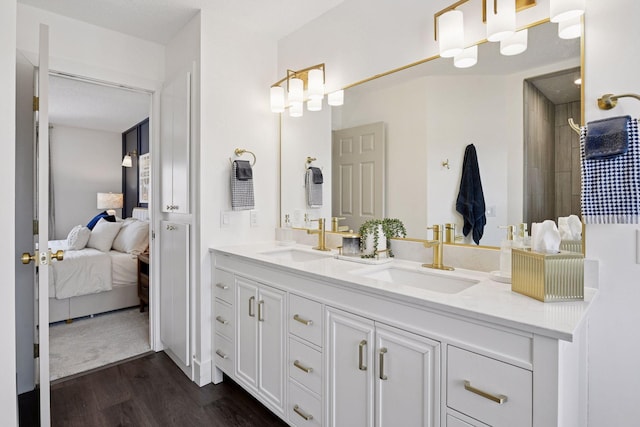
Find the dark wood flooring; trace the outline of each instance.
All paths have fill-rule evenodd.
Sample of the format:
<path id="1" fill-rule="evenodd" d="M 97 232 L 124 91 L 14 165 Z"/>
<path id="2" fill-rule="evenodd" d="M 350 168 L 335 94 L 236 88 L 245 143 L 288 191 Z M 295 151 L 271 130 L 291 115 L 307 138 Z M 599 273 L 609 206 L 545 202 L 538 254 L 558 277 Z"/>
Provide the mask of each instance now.
<path id="1" fill-rule="evenodd" d="M 51 414 L 53 426 L 80 426 L 84 427 L 115 426 L 161 426 L 266 427 L 285 426 L 287 425 L 231 380 L 225 377 L 225 381 L 218 385 L 210 384 L 204 387 L 199 387 L 185 376 L 166 354 L 159 352 L 129 361 L 55 384 L 51 386 Z M 20 397 L 21 418 L 20 426 L 31 426 L 37 418 L 37 400 Z"/>

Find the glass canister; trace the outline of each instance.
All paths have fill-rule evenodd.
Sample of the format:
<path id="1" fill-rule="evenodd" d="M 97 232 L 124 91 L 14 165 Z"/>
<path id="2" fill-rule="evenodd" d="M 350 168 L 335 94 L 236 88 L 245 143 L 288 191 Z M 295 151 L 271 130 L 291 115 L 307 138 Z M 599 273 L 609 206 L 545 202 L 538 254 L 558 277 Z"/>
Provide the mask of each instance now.
<path id="1" fill-rule="evenodd" d="M 342 255 L 358 255 L 360 252 L 360 235 L 346 235 L 342 237 Z"/>

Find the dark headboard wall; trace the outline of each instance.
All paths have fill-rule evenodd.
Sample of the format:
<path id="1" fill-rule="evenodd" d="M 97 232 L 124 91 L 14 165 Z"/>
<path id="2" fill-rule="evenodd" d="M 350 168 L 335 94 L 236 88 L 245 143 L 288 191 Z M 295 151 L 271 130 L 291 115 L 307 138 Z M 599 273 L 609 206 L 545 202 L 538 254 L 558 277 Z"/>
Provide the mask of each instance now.
<path id="1" fill-rule="evenodd" d="M 136 156 L 132 156 L 132 167 L 123 167 L 122 185 L 122 189 L 124 196 L 123 217 L 130 217 L 134 207 L 148 207 L 148 203 L 138 203 L 139 197 L 138 193 L 139 189 L 139 180 L 138 155 L 144 154 L 149 152 L 149 120 L 147 118 L 126 131 L 122 135 L 122 155 L 135 151 L 139 154 Z"/>

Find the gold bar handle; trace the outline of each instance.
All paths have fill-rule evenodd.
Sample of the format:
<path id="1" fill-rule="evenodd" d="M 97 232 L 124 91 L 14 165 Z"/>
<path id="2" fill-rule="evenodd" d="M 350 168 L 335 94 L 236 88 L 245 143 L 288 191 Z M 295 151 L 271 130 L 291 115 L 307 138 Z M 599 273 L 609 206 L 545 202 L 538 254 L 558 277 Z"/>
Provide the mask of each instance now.
<path id="1" fill-rule="evenodd" d="M 358 367 L 360 371 L 365 371 L 367 370 L 367 366 L 363 364 L 363 356 L 364 348 L 367 344 L 367 340 L 362 340 L 359 344 L 359 363 Z"/>
<path id="2" fill-rule="evenodd" d="M 216 350 L 216 354 L 223 359 L 228 359 L 228 356 L 220 350 Z"/>
<path id="3" fill-rule="evenodd" d="M 469 380 L 464 380 L 464 386 L 465 390 L 469 391 L 487 399 L 500 404 L 506 403 L 508 399 L 507 396 L 499 394 L 500 395 L 494 395 L 474 387 L 471 384 Z"/>
<path id="4" fill-rule="evenodd" d="M 228 290 L 229 288 L 228 286 L 221 283 L 217 283 L 216 286 L 217 287 L 223 290 Z"/>
<path id="5" fill-rule="evenodd" d="M 253 309 L 255 301 L 255 296 L 251 296 L 249 299 L 249 317 L 255 317 L 255 314 Z"/>
<path id="6" fill-rule="evenodd" d="M 293 317 L 293 319 L 307 326 L 311 326 L 313 323 L 313 321 L 312 320 L 308 320 L 301 317 L 297 314 L 296 313 Z"/>
<path id="7" fill-rule="evenodd" d="M 216 321 L 217 321 L 222 324 L 225 325 L 226 325 L 230 322 L 229 321 L 225 319 L 220 316 L 218 316 L 216 317 Z"/>
<path id="8" fill-rule="evenodd" d="M 308 414 L 305 412 L 296 404 L 293 408 L 294 412 L 296 412 L 299 416 L 303 418 L 304 420 L 309 421 L 313 419 L 313 416 L 310 414 Z"/>
<path id="9" fill-rule="evenodd" d="M 386 380 L 388 379 L 386 375 L 384 373 L 384 357 L 387 352 L 387 348 L 382 347 L 379 351 L 379 378 L 382 380 Z"/>
<path id="10" fill-rule="evenodd" d="M 310 373 L 313 372 L 313 368 L 304 366 L 297 360 L 296 359 L 293 363 L 294 366 L 306 373 Z"/>
<path id="11" fill-rule="evenodd" d="M 263 313 L 263 309 L 262 308 L 264 304 L 264 300 L 260 300 L 258 303 L 258 321 L 264 321 Z"/>

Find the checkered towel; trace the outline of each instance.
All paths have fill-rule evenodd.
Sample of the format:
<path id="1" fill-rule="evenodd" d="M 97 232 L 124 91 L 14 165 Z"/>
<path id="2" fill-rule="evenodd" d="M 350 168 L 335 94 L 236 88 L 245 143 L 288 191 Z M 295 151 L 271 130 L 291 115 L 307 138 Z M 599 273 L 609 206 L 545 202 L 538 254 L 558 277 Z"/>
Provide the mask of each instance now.
<path id="1" fill-rule="evenodd" d="M 313 172 L 310 168 L 306 170 L 305 177 L 305 184 L 307 200 L 308 207 L 315 208 L 322 207 L 323 201 L 323 183 L 315 184 L 313 178 Z"/>
<path id="2" fill-rule="evenodd" d="M 253 179 L 249 178 L 244 180 L 239 180 L 237 177 L 237 161 L 232 162 L 231 181 L 231 200 L 232 210 L 236 211 L 243 210 L 249 210 L 254 209 L 254 198 Z"/>
<path id="3" fill-rule="evenodd" d="M 581 129 L 580 150 L 581 154 L 582 188 L 581 198 L 583 221 L 589 224 L 638 224 L 640 217 L 640 144 L 637 119 L 632 119 L 627 123 L 628 139 L 628 151 L 615 157 L 596 159 L 585 159 L 585 145 L 587 133 L 587 125 Z"/>

